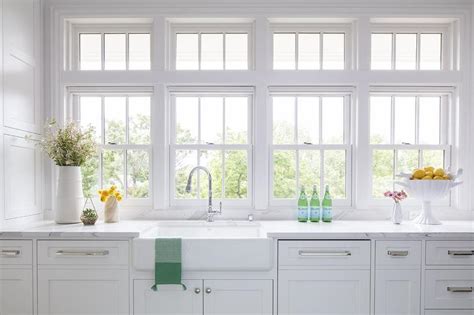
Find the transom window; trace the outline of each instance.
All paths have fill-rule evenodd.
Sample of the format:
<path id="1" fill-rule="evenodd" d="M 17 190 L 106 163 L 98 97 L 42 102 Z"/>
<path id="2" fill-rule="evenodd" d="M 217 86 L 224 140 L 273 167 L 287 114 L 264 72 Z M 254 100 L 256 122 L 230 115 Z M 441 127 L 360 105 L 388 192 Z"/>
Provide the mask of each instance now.
<path id="1" fill-rule="evenodd" d="M 372 197 L 376 199 L 383 198 L 383 192 L 394 188 L 393 182 L 395 175 L 401 172 L 411 173 L 413 169 L 430 165 L 436 167 L 448 167 L 450 163 L 450 153 L 451 149 L 448 130 L 449 122 L 449 112 L 448 107 L 449 95 L 437 93 L 380 93 L 372 92 L 370 99 L 370 141 L 372 164 Z"/>
<path id="2" fill-rule="evenodd" d="M 334 199 L 340 204 L 350 204 L 350 186 L 351 154 L 349 118 L 350 110 L 350 94 L 344 93 L 310 93 L 277 93 L 273 92 L 271 96 L 272 104 L 272 165 L 272 198 L 275 203 L 282 203 L 282 199 L 296 199 L 299 186 L 304 186 L 309 191 L 316 184 L 321 193 L 325 185 L 329 185 Z"/>
<path id="3" fill-rule="evenodd" d="M 151 98 L 149 93 L 110 93 L 80 92 L 73 94 L 73 107 L 74 115 L 80 122 L 82 126 L 90 126 L 94 127 L 99 150 L 97 156 L 89 161 L 82 167 L 83 183 L 85 195 L 95 197 L 98 189 L 114 185 L 123 192 L 126 199 L 149 199 L 151 194 L 151 155 L 150 102 Z"/>
<path id="4" fill-rule="evenodd" d="M 172 103 L 172 114 L 171 143 L 170 147 L 171 161 L 170 165 L 174 165 L 170 180 L 172 199 L 176 205 L 182 204 L 186 200 L 200 199 L 207 200 L 208 183 L 206 174 L 198 172 L 193 180 L 193 190 L 189 193 L 185 191 L 188 175 L 193 167 L 199 165 L 207 167 L 211 172 L 213 180 L 213 198 L 230 200 L 230 204 L 249 204 L 252 196 L 251 189 L 252 167 L 251 125 L 252 93 L 250 89 L 238 90 L 230 89 L 211 93 L 197 91 L 191 92 L 175 92 L 171 93 Z"/>

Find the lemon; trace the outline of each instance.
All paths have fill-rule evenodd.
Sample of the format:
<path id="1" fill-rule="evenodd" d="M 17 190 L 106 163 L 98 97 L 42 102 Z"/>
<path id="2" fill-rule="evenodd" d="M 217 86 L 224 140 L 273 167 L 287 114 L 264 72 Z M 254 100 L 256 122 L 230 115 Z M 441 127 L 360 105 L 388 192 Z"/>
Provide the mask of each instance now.
<path id="1" fill-rule="evenodd" d="M 431 180 L 434 178 L 431 176 L 425 176 L 421 179 L 424 180 Z"/>
<path id="2" fill-rule="evenodd" d="M 417 169 L 413 171 L 412 176 L 417 179 L 422 179 L 426 174 L 424 170 L 422 169 Z"/>
<path id="3" fill-rule="evenodd" d="M 437 180 L 443 180 L 445 179 L 441 176 L 434 176 L 434 178 L 432 179 Z"/>
<path id="4" fill-rule="evenodd" d="M 428 167 L 424 167 L 424 169 L 426 172 L 430 172 L 433 173 L 435 169 L 433 166 L 426 166 Z"/>
<path id="5" fill-rule="evenodd" d="M 433 173 L 435 176 L 439 176 L 443 177 L 446 174 L 444 170 L 445 169 L 440 168 L 436 169 Z"/>
<path id="6" fill-rule="evenodd" d="M 447 174 L 446 173 L 443 177 L 444 180 L 450 180 L 450 176 Z"/>

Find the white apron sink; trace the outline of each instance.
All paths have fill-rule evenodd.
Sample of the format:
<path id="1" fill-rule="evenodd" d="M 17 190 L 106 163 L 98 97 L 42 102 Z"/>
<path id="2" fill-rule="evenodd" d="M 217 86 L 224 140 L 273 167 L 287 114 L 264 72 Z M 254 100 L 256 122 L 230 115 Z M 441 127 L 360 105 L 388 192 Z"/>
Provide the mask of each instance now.
<path id="1" fill-rule="evenodd" d="M 272 255 L 272 241 L 268 239 L 258 223 L 254 222 L 219 221 L 215 222 L 191 221 L 171 221 L 167 222 L 160 222 L 154 227 L 146 231 L 138 238 L 134 240 L 133 249 L 134 266 L 136 270 L 145 271 L 154 271 L 154 238 L 182 238 L 182 265 L 184 271 L 238 271 L 269 270 L 273 267 Z"/>

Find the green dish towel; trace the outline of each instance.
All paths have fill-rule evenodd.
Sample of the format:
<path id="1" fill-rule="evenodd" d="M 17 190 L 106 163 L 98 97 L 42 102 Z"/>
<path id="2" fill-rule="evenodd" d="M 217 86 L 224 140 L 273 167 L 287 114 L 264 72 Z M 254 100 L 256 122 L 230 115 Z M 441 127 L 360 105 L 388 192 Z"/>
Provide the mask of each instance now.
<path id="1" fill-rule="evenodd" d="M 155 241 L 155 283 L 151 288 L 152 290 L 157 291 L 159 285 L 181 285 L 185 291 L 187 287 L 182 282 L 181 276 L 182 272 L 181 253 L 182 246 L 181 239 L 177 238 L 157 238 Z"/>

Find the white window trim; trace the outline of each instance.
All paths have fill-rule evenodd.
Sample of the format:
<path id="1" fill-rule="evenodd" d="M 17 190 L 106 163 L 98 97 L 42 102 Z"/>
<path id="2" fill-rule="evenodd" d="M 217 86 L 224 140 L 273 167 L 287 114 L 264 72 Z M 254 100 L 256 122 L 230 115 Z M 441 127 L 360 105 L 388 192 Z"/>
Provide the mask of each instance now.
<path id="1" fill-rule="evenodd" d="M 452 34 L 452 24 L 416 24 L 408 23 L 410 24 L 384 23 L 375 23 L 370 25 L 370 34 L 392 34 L 391 70 L 387 70 L 371 69 L 371 71 L 433 71 L 454 70 L 456 51 Z M 441 34 L 441 69 L 437 70 L 428 70 L 420 69 L 420 34 Z M 395 34 L 416 34 L 417 49 L 416 50 L 416 69 L 412 70 L 399 70 L 395 69 L 396 51 L 396 43 Z M 368 52 L 372 52 L 370 48 Z M 371 55 L 369 59 L 371 60 Z"/>
<path id="2" fill-rule="evenodd" d="M 353 172 L 350 170 L 355 170 L 353 160 L 353 143 L 354 125 L 352 122 L 353 106 L 354 89 L 351 87 L 300 87 L 269 87 L 269 104 L 267 117 L 268 117 L 269 158 L 269 206 L 284 207 L 294 206 L 296 201 L 297 197 L 284 199 L 280 198 L 274 198 L 273 193 L 274 172 L 273 165 L 273 152 L 277 150 L 293 150 L 297 152 L 300 150 L 316 150 L 321 152 L 321 157 L 323 157 L 324 151 L 333 149 L 344 150 L 346 153 L 345 185 L 346 199 L 333 199 L 334 206 L 343 207 L 349 207 L 353 206 Z M 344 96 L 344 144 L 286 144 L 282 145 L 278 144 L 273 144 L 273 111 L 272 96 L 291 96 L 295 97 L 302 96 L 316 96 L 320 97 L 329 96 Z M 296 173 L 296 185 L 295 190 L 298 191 L 299 187 L 299 166 L 298 154 L 296 153 L 295 169 Z M 320 158 L 320 167 L 321 173 L 318 188 L 322 191 L 321 183 L 324 183 L 324 159 Z M 298 126 L 296 120 L 295 125 L 295 131 L 297 135 Z M 319 118 L 321 123 L 321 115 Z"/>
<path id="3" fill-rule="evenodd" d="M 368 132 L 369 136 L 368 143 L 369 154 L 368 185 L 368 196 L 364 198 L 369 207 L 386 206 L 390 206 L 393 202 L 387 198 L 374 198 L 372 194 L 373 183 L 372 179 L 373 175 L 372 161 L 373 151 L 378 149 L 393 150 L 415 150 L 419 152 L 419 164 L 423 165 L 421 150 L 444 150 L 445 154 L 444 159 L 444 168 L 449 168 L 453 171 L 455 167 L 453 158 L 454 140 L 454 134 L 453 130 L 455 125 L 454 116 L 454 107 L 452 104 L 452 99 L 454 95 L 454 88 L 450 87 L 392 87 L 372 86 L 369 91 L 369 113 Z M 392 97 L 392 117 L 394 108 L 393 99 L 394 96 L 413 96 L 417 97 L 417 107 L 418 105 L 418 97 L 423 96 L 430 96 L 441 97 L 440 120 L 440 145 L 412 144 L 408 145 L 400 144 L 370 144 L 370 96 L 388 96 Z M 452 192 L 446 199 L 434 202 L 434 206 L 451 207 L 454 203 L 454 197 Z M 402 202 L 408 206 L 414 206 L 419 204 L 418 200 L 408 199 Z M 396 153 L 394 156 L 394 167 L 396 168 L 397 162 Z M 392 122 L 391 131 L 392 137 L 394 127 Z M 417 125 L 419 119 L 417 110 Z M 395 177 L 393 180 L 402 180 Z M 395 168 L 395 176 L 398 172 Z M 416 131 L 418 134 L 418 126 Z"/>
<path id="4" fill-rule="evenodd" d="M 148 70 L 139 70 L 129 69 L 129 47 L 128 43 L 129 39 L 129 34 L 150 34 L 150 70 L 153 66 L 153 47 L 152 24 L 72 24 L 71 27 L 69 43 L 70 49 L 66 59 L 66 70 L 89 71 L 150 71 Z M 101 70 L 80 70 L 80 34 L 101 34 Z M 104 34 L 125 34 L 126 40 L 126 59 L 125 57 L 126 67 L 124 70 L 105 70 L 105 45 Z"/>
<path id="5" fill-rule="evenodd" d="M 132 206 L 152 206 L 154 188 L 153 167 L 153 117 L 151 114 L 150 119 L 150 144 L 98 144 L 97 146 L 101 161 L 103 150 L 119 150 L 124 152 L 124 190 L 123 194 L 124 198 L 121 202 L 125 207 Z M 105 121 L 103 96 L 123 96 L 127 97 L 127 133 L 128 131 L 128 96 L 147 96 L 151 98 L 150 102 L 152 107 L 153 93 L 153 89 L 145 87 L 125 87 L 121 88 L 113 87 L 68 87 L 67 91 L 68 100 L 66 108 L 66 114 L 68 119 L 72 119 L 76 121 L 80 121 L 79 96 L 94 96 L 102 98 L 101 105 L 101 126 L 102 124 L 101 135 L 102 139 L 105 139 Z M 127 157 L 125 153 L 129 150 L 135 149 L 143 150 L 147 152 L 149 156 L 149 196 L 146 198 L 128 198 L 126 193 L 127 189 Z M 99 164 L 98 176 L 99 186 L 102 187 L 102 160 Z M 94 195 L 92 199 L 97 207 L 100 202 L 98 195 Z M 150 107 L 150 113 L 153 111 Z"/>
<path id="6" fill-rule="evenodd" d="M 298 69 L 298 37 L 296 36 L 295 45 L 295 69 L 287 70 L 274 69 L 274 71 L 344 71 L 351 70 L 355 67 L 356 49 L 356 44 L 353 39 L 353 30 L 354 26 L 353 23 L 327 23 L 323 24 L 313 23 L 272 23 L 270 27 L 271 57 L 270 64 L 273 70 L 274 61 L 273 59 L 274 53 L 273 34 L 278 33 L 295 33 L 297 35 L 300 33 L 320 33 L 318 34 L 344 33 L 344 69 L 337 70 L 327 69 L 323 69 L 323 44 L 322 46 L 323 37 L 320 35 L 320 53 L 319 57 L 320 69 L 312 70 Z"/>
<path id="7" fill-rule="evenodd" d="M 171 87 L 168 89 L 169 111 L 170 115 L 169 122 L 170 127 L 169 134 L 168 152 L 169 152 L 168 164 L 169 174 L 168 184 L 169 188 L 169 206 L 171 209 L 188 208 L 191 206 L 205 206 L 208 202 L 208 197 L 193 199 L 178 199 L 175 195 L 176 188 L 175 183 L 175 151 L 180 149 L 201 150 L 220 150 L 222 151 L 236 149 L 247 151 L 247 198 L 241 200 L 237 199 L 217 198 L 213 196 L 214 203 L 222 202 L 226 207 L 239 209 L 253 207 L 254 195 L 254 169 L 253 171 L 254 159 L 253 145 L 254 139 L 254 124 L 253 120 L 255 107 L 254 104 L 255 92 L 253 87 Z M 179 96 L 192 96 L 201 97 L 212 96 L 216 97 L 239 96 L 248 98 L 247 138 L 248 144 L 176 144 L 175 138 L 176 124 L 176 112 L 175 99 Z M 219 183 L 224 188 L 224 175 Z M 199 172 L 197 179 L 203 178 L 203 174 Z M 215 178 L 213 178 L 213 185 L 217 184 Z"/>
<path id="8" fill-rule="evenodd" d="M 255 23 L 193 23 L 186 23 L 168 22 L 169 33 L 167 61 L 167 69 L 174 71 L 212 71 L 246 71 L 253 70 L 255 62 L 254 35 Z M 201 69 L 201 33 L 225 34 L 230 33 L 246 33 L 248 41 L 247 47 L 248 65 L 248 69 L 236 70 L 229 70 L 225 69 L 225 37 L 224 35 L 223 50 L 223 70 L 215 70 Z M 176 38 L 178 33 L 194 34 L 198 34 L 199 37 L 198 42 L 198 69 L 194 70 L 176 70 Z"/>

